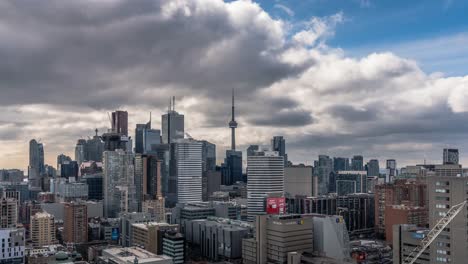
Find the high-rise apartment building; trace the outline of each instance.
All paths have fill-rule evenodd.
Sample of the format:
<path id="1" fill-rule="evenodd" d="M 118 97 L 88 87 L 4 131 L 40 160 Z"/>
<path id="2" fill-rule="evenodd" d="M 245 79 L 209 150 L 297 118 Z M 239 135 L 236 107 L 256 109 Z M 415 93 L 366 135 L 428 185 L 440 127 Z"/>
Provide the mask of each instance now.
<path id="1" fill-rule="evenodd" d="M 443 151 L 443 164 L 454 164 L 458 165 L 459 163 L 459 150 L 457 149 L 451 149 L 445 148 Z"/>
<path id="2" fill-rule="evenodd" d="M 73 203 L 66 203 L 64 206 L 64 222 L 63 239 L 65 243 L 75 243 L 75 244 L 88 242 L 88 223 L 87 208 L 86 204 L 71 202 Z"/>
<path id="3" fill-rule="evenodd" d="M 162 116 L 162 144 L 168 144 L 173 143 L 175 140 L 184 138 L 184 115 L 180 114 L 175 111 L 175 100 L 173 97 L 172 105 L 170 105 L 167 113 Z"/>
<path id="4" fill-rule="evenodd" d="M 173 203 L 202 202 L 202 169 L 203 164 L 202 157 L 202 143 L 192 139 L 180 139 L 171 144 L 171 158 L 169 184 L 169 191 L 168 200 Z"/>
<path id="5" fill-rule="evenodd" d="M 277 152 L 266 151 L 253 156 L 249 156 L 247 160 L 248 172 L 247 188 L 248 210 L 248 216 L 251 221 L 254 219 L 255 215 L 259 215 L 265 213 L 265 201 L 267 197 L 272 196 L 280 197 L 284 196 L 284 162 L 283 157 L 279 156 Z"/>
<path id="6" fill-rule="evenodd" d="M 34 247 L 41 247 L 49 245 L 53 245 L 57 244 L 55 225 L 54 220 L 54 216 L 45 212 L 40 212 L 35 214 L 35 215 L 31 217 L 30 226 L 30 231 L 32 243 Z"/>
<path id="7" fill-rule="evenodd" d="M 44 157 L 44 149 L 43 144 L 38 142 L 33 138 L 29 143 L 29 156 L 28 177 L 30 186 L 34 188 L 41 188 L 41 182 L 42 176 L 45 172 Z"/>
<path id="8" fill-rule="evenodd" d="M 351 170 L 356 171 L 363 171 L 364 169 L 364 165 L 363 156 L 359 155 L 356 155 L 352 157 L 351 164 Z"/>
<path id="9" fill-rule="evenodd" d="M 280 216 L 274 215 L 264 215 L 260 216 L 256 216 L 255 221 L 256 228 L 254 238 L 244 239 L 242 243 L 242 255 L 244 263 L 250 264 L 259 263 L 279 263 L 284 264 L 288 263 L 287 258 L 289 252 L 297 252 L 301 254 L 305 252 L 312 253 L 314 247 L 313 243 L 314 239 L 314 226 L 312 217 L 304 217 L 300 215 L 286 215 Z"/>
<path id="10" fill-rule="evenodd" d="M 116 110 L 118 111 L 112 112 L 112 131 L 117 133 L 123 136 L 128 136 L 128 112 L 126 111 L 122 111 Z"/>
<path id="11" fill-rule="evenodd" d="M 271 141 L 271 150 L 273 151 L 277 151 L 279 156 L 281 156 L 284 158 L 284 162 L 285 168 L 288 164 L 288 157 L 286 151 L 286 142 L 283 136 L 274 136 Z"/>
<path id="12" fill-rule="evenodd" d="M 367 176 L 374 177 L 372 176 L 377 176 L 377 178 L 380 174 L 380 172 L 379 161 L 376 159 L 371 159 L 367 164 L 366 169 L 367 167 Z"/>
<path id="13" fill-rule="evenodd" d="M 17 199 L 12 198 L 8 198 L 2 197 L 0 200 L 0 228 L 14 228 L 17 226 L 18 218 L 18 209 L 19 211 Z"/>
<path id="14" fill-rule="evenodd" d="M 375 212 L 376 234 L 382 237 L 385 235 L 386 226 L 385 211 L 387 206 L 398 205 L 404 205 L 412 207 L 418 207 L 427 208 L 427 203 L 428 197 L 426 184 L 418 181 L 407 179 L 400 179 L 402 180 L 397 180 L 390 184 L 384 184 L 375 186 Z"/>
<path id="15" fill-rule="evenodd" d="M 103 181 L 104 189 L 103 193 L 104 199 L 104 217 L 117 217 L 118 213 L 123 212 L 132 212 L 137 211 L 138 208 L 136 196 L 136 190 L 134 172 L 135 174 L 134 165 L 134 159 L 133 155 L 122 150 L 118 150 L 114 151 L 105 151 L 104 154 L 103 170 L 104 176 Z"/>

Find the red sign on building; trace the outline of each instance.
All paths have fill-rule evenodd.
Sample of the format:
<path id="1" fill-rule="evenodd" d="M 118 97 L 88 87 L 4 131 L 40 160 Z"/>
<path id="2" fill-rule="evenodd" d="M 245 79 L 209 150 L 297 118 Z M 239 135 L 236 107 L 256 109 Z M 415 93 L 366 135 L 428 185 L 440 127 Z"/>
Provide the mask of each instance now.
<path id="1" fill-rule="evenodd" d="M 286 206 L 285 199 L 284 197 L 278 198 L 274 197 L 276 198 L 267 198 L 266 205 L 266 210 L 267 214 L 285 214 L 286 212 Z"/>

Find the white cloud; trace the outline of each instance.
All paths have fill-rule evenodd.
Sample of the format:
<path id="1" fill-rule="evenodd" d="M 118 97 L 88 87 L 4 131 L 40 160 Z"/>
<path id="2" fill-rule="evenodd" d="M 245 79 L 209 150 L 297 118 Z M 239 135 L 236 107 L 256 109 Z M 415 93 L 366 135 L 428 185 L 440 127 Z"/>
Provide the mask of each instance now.
<path id="1" fill-rule="evenodd" d="M 293 38 L 297 43 L 308 46 L 312 46 L 316 44 L 319 40 L 323 41 L 327 38 L 333 36 L 336 25 L 341 23 L 345 20 L 342 11 L 331 16 L 325 17 L 324 18 L 318 17 L 313 17 L 309 21 L 305 23 L 305 29 L 295 34 Z"/>
<path id="2" fill-rule="evenodd" d="M 275 8 L 283 10 L 286 14 L 292 17 L 296 14 L 295 13 L 293 10 L 286 6 L 282 4 L 275 4 L 274 7 Z"/>

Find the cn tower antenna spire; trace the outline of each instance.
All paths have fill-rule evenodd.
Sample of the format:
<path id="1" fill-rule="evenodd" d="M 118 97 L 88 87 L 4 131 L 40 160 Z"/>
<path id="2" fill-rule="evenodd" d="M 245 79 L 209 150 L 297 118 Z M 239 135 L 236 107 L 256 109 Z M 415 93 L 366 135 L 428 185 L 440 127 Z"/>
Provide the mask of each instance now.
<path id="1" fill-rule="evenodd" d="M 229 121 L 229 126 L 231 129 L 231 150 L 235 150 L 236 146 L 235 135 L 235 130 L 237 127 L 237 123 L 235 120 L 235 108 L 234 89 L 232 89 L 232 118 L 230 122 Z"/>

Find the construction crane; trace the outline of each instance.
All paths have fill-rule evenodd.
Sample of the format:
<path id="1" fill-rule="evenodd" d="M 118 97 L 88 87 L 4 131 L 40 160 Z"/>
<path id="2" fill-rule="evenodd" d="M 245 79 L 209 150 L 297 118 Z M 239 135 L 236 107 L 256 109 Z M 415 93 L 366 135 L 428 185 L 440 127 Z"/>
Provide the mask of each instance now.
<path id="1" fill-rule="evenodd" d="M 442 217 L 421 242 L 421 244 L 412 251 L 405 259 L 401 264 L 413 264 L 427 248 L 437 237 L 446 227 L 462 210 L 466 206 L 467 201 L 466 200 L 463 202 L 458 204 L 451 207 L 444 217 Z"/>

